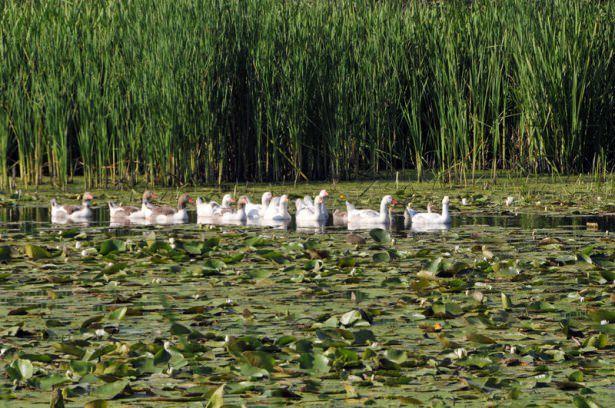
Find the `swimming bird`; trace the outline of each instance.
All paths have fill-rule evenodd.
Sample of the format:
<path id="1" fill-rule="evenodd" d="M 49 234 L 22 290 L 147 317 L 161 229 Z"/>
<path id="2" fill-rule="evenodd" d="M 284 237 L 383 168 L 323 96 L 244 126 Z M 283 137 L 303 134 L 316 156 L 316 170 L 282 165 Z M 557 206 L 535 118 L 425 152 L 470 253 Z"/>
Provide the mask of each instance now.
<path id="1" fill-rule="evenodd" d="M 92 218 L 91 201 L 93 200 L 93 196 L 89 192 L 85 192 L 82 197 L 82 201 L 81 205 L 60 205 L 55 198 L 51 199 L 51 212 L 52 220 L 57 219 L 82 220 Z"/>
<path id="2" fill-rule="evenodd" d="M 339 209 L 335 209 L 333 212 L 333 225 L 336 226 L 344 226 L 348 224 L 348 212 Z"/>
<path id="3" fill-rule="evenodd" d="M 305 196 L 302 200 L 298 198 L 295 202 L 295 207 L 297 207 L 297 214 L 303 212 L 303 214 L 312 214 L 314 219 L 320 221 L 326 221 L 329 217 L 329 212 L 325 204 L 325 200 L 329 195 L 326 190 L 321 190 L 312 202 L 311 196 Z M 303 215 L 304 218 L 307 215 Z M 302 211 L 304 210 L 308 212 Z"/>
<path id="4" fill-rule="evenodd" d="M 151 200 L 157 198 L 156 194 L 148 190 L 143 193 L 142 200 L 142 204 L 140 208 L 135 206 L 122 206 L 120 202 L 119 206 L 115 203 L 110 201 L 109 203 L 110 218 L 128 218 L 132 220 L 141 219 L 146 218 L 151 212 L 152 207 Z"/>
<path id="5" fill-rule="evenodd" d="M 246 206 L 247 202 L 247 197 L 241 196 L 237 202 L 237 209 L 227 208 L 221 209 L 220 212 L 215 215 L 215 218 L 219 218 L 223 222 L 244 222 L 247 218 Z"/>
<path id="6" fill-rule="evenodd" d="M 325 200 L 329 195 L 327 191 L 323 189 L 319 193 L 317 197 L 321 197 L 320 204 L 321 208 L 319 212 L 319 220 L 324 220 L 325 222 L 328 218 L 328 211 L 325 204 Z M 300 209 L 305 208 L 312 210 L 316 214 L 315 208 L 316 204 L 315 205 L 316 197 L 313 202 L 311 197 L 306 195 L 303 200 L 297 199 L 295 203 L 298 212 Z"/>
<path id="7" fill-rule="evenodd" d="M 297 199 L 297 206 L 296 221 L 298 227 L 304 224 L 311 226 L 316 222 L 324 223 L 326 219 L 323 214 L 324 208 L 323 204 L 324 198 L 319 195 L 315 197 L 314 204 L 312 207 L 304 206 L 300 207 L 298 201 L 301 201 Z"/>
<path id="8" fill-rule="evenodd" d="M 214 201 L 206 202 L 200 197 L 197 198 L 196 206 L 197 212 L 197 217 L 211 217 L 221 213 L 222 209 L 229 209 L 231 203 L 236 202 L 229 193 L 223 196 L 221 205 Z"/>
<path id="9" fill-rule="evenodd" d="M 245 206 L 245 211 L 248 218 L 252 219 L 256 219 L 264 217 L 266 211 L 273 197 L 272 192 L 264 192 L 261 199 L 261 204 L 251 203 L 248 197 L 244 196 L 246 201 Z"/>
<path id="10" fill-rule="evenodd" d="M 188 219 L 188 215 L 186 207 L 188 203 L 192 203 L 195 201 L 187 194 L 182 194 L 178 199 L 178 205 L 176 209 L 170 206 L 164 206 L 154 207 L 149 218 L 152 222 L 161 223 L 165 223 L 186 222 Z"/>
<path id="11" fill-rule="evenodd" d="M 442 214 L 429 212 L 425 213 L 419 213 L 415 211 L 409 207 L 406 209 L 405 216 L 406 219 L 411 219 L 413 225 L 418 224 L 448 224 L 452 221 L 449 212 L 449 206 L 450 200 L 448 196 L 445 196 L 442 201 Z"/>
<path id="12" fill-rule="evenodd" d="M 348 223 L 361 224 L 372 224 L 376 223 L 381 224 L 390 224 L 391 219 L 389 212 L 389 207 L 397 204 L 397 201 L 391 195 L 386 195 L 382 198 L 379 211 L 368 209 L 356 209 L 355 206 L 348 202 L 346 202 Z"/>
<path id="13" fill-rule="evenodd" d="M 265 213 L 264 219 L 271 221 L 271 220 L 275 221 L 290 220 L 291 218 L 290 214 L 288 211 L 288 195 L 283 195 L 280 197 L 274 197 L 272 200 Z"/>

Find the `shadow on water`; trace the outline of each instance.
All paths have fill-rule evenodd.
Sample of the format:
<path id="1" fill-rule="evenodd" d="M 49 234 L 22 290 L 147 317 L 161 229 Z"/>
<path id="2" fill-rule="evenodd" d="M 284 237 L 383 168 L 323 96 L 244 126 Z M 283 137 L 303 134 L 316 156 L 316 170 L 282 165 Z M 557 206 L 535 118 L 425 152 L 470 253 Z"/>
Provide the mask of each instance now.
<path id="1" fill-rule="evenodd" d="M 577 229 L 588 228 L 588 223 L 597 225 L 597 231 L 615 231 L 615 215 L 549 215 L 522 213 L 514 215 L 466 215 L 454 214 L 450 228 L 454 229 L 464 226 L 486 226 L 506 228 L 516 228 L 525 230 L 563 228 Z M 93 217 L 87 224 L 69 222 L 62 225 L 56 225 L 51 223 L 49 207 L 6 207 L 0 209 L 0 227 L 22 232 L 29 233 L 38 228 L 81 226 L 87 225 L 95 227 L 125 227 L 136 228 L 144 225 L 110 222 L 108 210 L 104 207 L 94 208 Z M 266 228 L 287 229 L 292 231 L 316 233 L 321 232 L 345 231 L 346 228 L 333 226 L 331 216 L 328 223 L 321 226 L 311 226 L 307 228 L 298 228 L 294 219 L 287 223 L 272 225 L 267 224 L 261 225 L 248 223 L 247 227 L 256 228 L 262 227 Z M 411 225 L 404 225 L 403 217 L 397 215 L 391 228 L 395 231 L 412 230 Z M 203 224 L 218 225 L 214 222 L 208 223 L 197 219 L 195 212 L 190 212 L 189 224 Z M 415 228 L 412 232 L 431 232 Z M 444 228 L 435 228 L 439 230 Z"/>

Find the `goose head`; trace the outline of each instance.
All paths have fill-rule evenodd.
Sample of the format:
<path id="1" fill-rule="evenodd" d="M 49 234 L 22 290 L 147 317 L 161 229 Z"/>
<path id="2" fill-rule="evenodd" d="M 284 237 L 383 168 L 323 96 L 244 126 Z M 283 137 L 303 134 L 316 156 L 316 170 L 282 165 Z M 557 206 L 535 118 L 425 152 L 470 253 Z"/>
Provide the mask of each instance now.
<path id="1" fill-rule="evenodd" d="M 289 196 L 285 194 L 280 197 L 280 206 L 287 207 L 289 201 L 288 197 Z"/>
<path id="2" fill-rule="evenodd" d="M 194 203 L 194 201 L 187 193 L 183 193 L 178 199 L 178 207 L 179 209 L 183 209 L 186 208 L 187 204 L 190 203 Z"/>
<path id="3" fill-rule="evenodd" d="M 229 194 L 227 194 L 223 196 L 223 197 L 221 205 L 224 207 L 226 207 L 230 206 L 231 203 L 235 202 L 235 199 Z"/>
<path id="4" fill-rule="evenodd" d="M 266 207 L 267 206 L 268 206 L 271 201 L 273 197 L 273 195 L 270 191 L 263 193 L 262 198 L 262 205 Z"/>
<path id="5" fill-rule="evenodd" d="M 443 205 L 448 205 L 450 202 L 449 196 L 444 196 L 444 198 L 442 200 L 442 205 L 445 206 Z"/>
<path id="6" fill-rule="evenodd" d="M 237 206 L 239 210 L 241 210 L 245 208 L 246 204 L 250 203 L 249 202 L 249 200 L 247 196 L 241 196 L 237 202 Z"/>
<path id="7" fill-rule="evenodd" d="M 82 198 L 82 204 L 85 206 L 90 206 L 92 199 L 93 201 L 93 196 L 91 193 L 87 192 L 85 192 Z"/>
<path id="8" fill-rule="evenodd" d="M 387 196 L 384 196 L 381 202 L 381 205 L 391 206 L 395 206 L 398 202 L 390 195 L 385 195 Z"/>
<path id="9" fill-rule="evenodd" d="M 142 202 L 148 203 L 149 202 L 152 200 L 157 198 L 157 196 L 155 193 L 148 190 L 145 190 L 142 197 Z"/>

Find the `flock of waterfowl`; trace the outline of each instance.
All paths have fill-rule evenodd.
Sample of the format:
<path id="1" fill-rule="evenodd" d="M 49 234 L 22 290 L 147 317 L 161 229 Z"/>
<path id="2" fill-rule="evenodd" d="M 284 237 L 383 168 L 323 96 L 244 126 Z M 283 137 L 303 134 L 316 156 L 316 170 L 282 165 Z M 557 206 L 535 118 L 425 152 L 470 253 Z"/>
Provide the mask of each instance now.
<path id="1" fill-rule="evenodd" d="M 262 196 L 260 204 L 251 202 L 248 196 L 242 196 L 236 201 L 231 194 L 226 194 L 220 203 L 197 198 L 196 202 L 187 194 L 181 194 L 176 207 L 155 204 L 156 194 L 150 191 L 144 191 L 140 206 L 129 206 L 109 202 L 110 220 L 120 223 L 152 223 L 161 224 L 184 223 L 188 221 L 188 204 L 195 204 L 198 222 L 214 224 L 257 224 L 266 225 L 290 222 L 289 203 L 289 195 L 275 196 L 270 192 L 265 192 Z M 346 201 L 346 212 L 338 209 L 332 212 L 334 226 L 347 225 L 351 228 L 372 227 L 388 227 L 392 221 L 391 208 L 399 203 L 390 195 L 385 195 L 381 201 L 379 210 L 365 209 L 358 209 L 352 204 Z M 314 198 L 307 196 L 295 201 L 295 220 L 298 227 L 312 227 L 326 225 L 329 218 L 329 212 L 326 206 L 326 200 L 329 195 L 326 190 L 322 190 Z M 51 199 L 51 214 L 52 222 L 62 223 L 67 221 L 82 222 L 91 219 L 93 195 L 87 192 L 82 195 L 82 205 L 63 205 L 58 203 L 56 199 Z M 447 226 L 452 222 L 449 210 L 449 197 L 445 196 L 442 201 L 442 213 L 432 212 L 429 205 L 427 212 L 417 212 L 408 205 L 404 211 L 404 220 L 418 226 Z"/>

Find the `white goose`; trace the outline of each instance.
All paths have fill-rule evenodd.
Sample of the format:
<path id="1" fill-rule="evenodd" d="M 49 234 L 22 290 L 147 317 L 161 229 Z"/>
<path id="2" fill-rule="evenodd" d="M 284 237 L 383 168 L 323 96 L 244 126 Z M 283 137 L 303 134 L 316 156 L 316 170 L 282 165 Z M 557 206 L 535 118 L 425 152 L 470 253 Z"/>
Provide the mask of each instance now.
<path id="1" fill-rule="evenodd" d="M 178 207 L 174 208 L 169 206 L 162 206 L 151 208 L 151 215 L 148 217 L 150 221 L 163 224 L 170 223 L 182 223 L 188 221 L 188 215 L 186 207 L 187 203 L 192 203 L 195 201 L 187 194 L 182 194 L 178 200 Z"/>
<path id="2" fill-rule="evenodd" d="M 240 197 L 237 203 L 237 209 L 228 208 L 226 209 L 221 209 L 221 213 L 214 216 L 224 223 L 225 222 L 233 222 L 233 223 L 246 221 L 247 217 L 246 209 L 247 197 Z"/>
<path id="3" fill-rule="evenodd" d="M 312 207 L 302 206 L 299 198 L 296 202 L 297 209 L 296 218 L 296 222 L 298 227 L 305 225 L 310 227 L 318 223 L 324 224 L 326 219 L 323 213 L 324 209 L 324 198 L 320 196 L 316 196 L 314 202 L 315 205 Z"/>
<path id="4" fill-rule="evenodd" d="M 91 202 L 93 200 L 93 196 L 89 192 L 85 192 L 82 198 L 82 205 L 60 205 L 55 198 L 51 199 L 51 211 L 52 221 L 57 220 L 85 220 L 92 217 Z"/>
<path id="5" fill-rule="evenodd" d="M 326 221 L 328 218 L 328 211 L 325 204 L 326 197 L 330 194 L 325 190 L 321 190 L 318 195 L 313 202 L 310 196 L 305 196 L 303 200 L 297 199 L 295 203 L 298 214 L 301 209 L 306 208 L 310 210 L 314 213 L 318 213 L 318 220 Z M 319 203 L 321 204 L 315 204 L 317 198 L 320 198 Z M 322 207 L 317 211 L 316 206 Z"/>
<path id="6" fill-rule="evenodd" d="M 227 194 L 223 197 L 221 205 L 214 201 L 206 202 L 198 196 L 196 204 L 197 212 L 197 217 L 212 217 L 218 214 L 221 214 L 222 209 L 229 209 L 231 203 L 235 202 L 235 201 L 230 194 Z"/>
<path id="7" fill-rule="evenodd" d="M 450 224 L 451 220 L 451 217 L 449 213 L 449 205 L 450 201 L 448 196 L 445 196 L 442 201 L 442 214 L 429 212 L 425 213 L 419 213 L 407 207 L 405 216 L 410 218 L 413 225 L 423 224 L 424 225 L 446 224 Z"/>
<path id="8" fill-rule="evenodd" d="M 245 197 L 245 211 L 248 218 L 252 219 L 256 219 L 264 217 L 267 209 L 270 204 L 273 197 L 272 192 L 266 192 L 262 194 L 261 204 L 251 203 L 248 197 Z"/>
<path id="9" fill-rule="evenodd" d="M 412 220 L 412 216 L 418 214 L 418 212 L 412 209 L 411 203 L 408 203 L 404 212 L 404 219 L 405 223 L 410 223 Z M 427 204 L 427 214 L 431 214 L 432 212 L 432 206 L 431 202 Z"/>
<path id="10" fill-rule="evenodd" d="M 288 211 L 288 195 L 283 195 L 280 197 L 274 197 L 272 200 L 265 213 L 264 219 L 268 221 L 282 221 L 291 219 L 290 213 Z"/>
<path id="11" fill-rule="evenodd" d="M 379 211 L 375 211 L 370 209 L 356 209 L 354 205 L 353 205 L 346 201 L 347 211 L 348 224 L 390 224 L 391 221 L 389 211 L 389 207 L 398 203 L 391 195 L 387 195 L 382 198 Z"/>
<path id="12" fill-rule="evenodd" d="M 156 194 L 149 191 L 144 191 L 142 198 L 142 203 L 141 208 L 134 206 L 126 206 L 118 205 L 113 202 L 109 202 L 110 218 L 126 218 L 132 220 L 140 220 L 145 218 L 150 215 L 153 204 L 151 204 L 151 200 L 157 198 Z"/>

